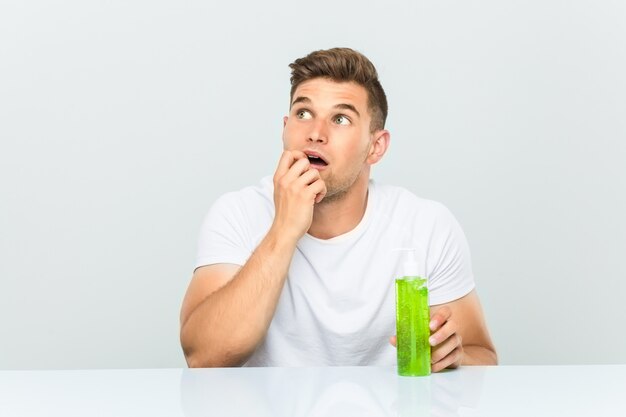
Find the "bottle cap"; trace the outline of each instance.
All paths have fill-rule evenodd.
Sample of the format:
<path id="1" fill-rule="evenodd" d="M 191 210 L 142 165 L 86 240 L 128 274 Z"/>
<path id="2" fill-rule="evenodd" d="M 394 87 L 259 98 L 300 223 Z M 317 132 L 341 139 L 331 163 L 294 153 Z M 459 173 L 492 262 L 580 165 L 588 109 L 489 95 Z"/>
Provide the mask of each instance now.
<path id="1" fill-rule="evenodd" d="M 398 277 L 420 277 L 420 274 L 416 254 L 417 248 L 396 248 L 392 251 L 402 252 L 402 259 L 398 273 Z"/>

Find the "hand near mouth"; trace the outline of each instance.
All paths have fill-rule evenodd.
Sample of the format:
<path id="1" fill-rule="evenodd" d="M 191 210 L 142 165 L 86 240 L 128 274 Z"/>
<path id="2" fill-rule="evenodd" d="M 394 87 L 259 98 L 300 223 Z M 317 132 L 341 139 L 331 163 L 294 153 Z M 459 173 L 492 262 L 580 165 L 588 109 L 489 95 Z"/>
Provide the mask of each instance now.
<path id="1" fill-rule="evenodd" d="M 326 186 L 314 164 L 312 165 L 307 154 L 295 150 L 291 151 L 287 150 L 283 152 L 274 175 L 274 193 L 275 215 L 273 226 L 277 228 L 286 235 L 297 241 L 307 232 L 311 225 L 313 216 L 314 205 L 323 199 L 327 191 Z"/>

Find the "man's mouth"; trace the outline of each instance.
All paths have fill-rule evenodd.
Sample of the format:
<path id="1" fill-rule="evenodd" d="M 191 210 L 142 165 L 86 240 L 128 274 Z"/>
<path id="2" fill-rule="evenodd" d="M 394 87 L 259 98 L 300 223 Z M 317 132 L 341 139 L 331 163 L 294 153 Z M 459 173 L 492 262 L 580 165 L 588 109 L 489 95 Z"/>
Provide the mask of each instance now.
<path id="1" fill-rule="evenodd" d="M 327 166 L 328 164 L 321 156 L 321 155 L 314 153 L 305 152 L 309 161 L 311 165 L 320 166 Z"/>

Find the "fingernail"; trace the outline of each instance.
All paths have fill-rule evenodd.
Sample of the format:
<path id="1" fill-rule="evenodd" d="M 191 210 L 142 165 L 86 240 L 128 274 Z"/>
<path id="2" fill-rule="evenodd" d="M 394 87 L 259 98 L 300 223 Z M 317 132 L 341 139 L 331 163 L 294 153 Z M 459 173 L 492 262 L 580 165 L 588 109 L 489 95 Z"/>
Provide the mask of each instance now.
<path id="1" fill-rule="evenodd" d="M 432 335 L 429 339 L 429 342 L 431 346 L 435 346 L 436 342 L 436 338 L 433 336 Z"/>
<path id="2" fill-rule="evenodd" d="M 434 321 L 430 321 L 429 326 L 430 330 L 435 330 L 436 326 L 436 322 L 433 320 Z"/>

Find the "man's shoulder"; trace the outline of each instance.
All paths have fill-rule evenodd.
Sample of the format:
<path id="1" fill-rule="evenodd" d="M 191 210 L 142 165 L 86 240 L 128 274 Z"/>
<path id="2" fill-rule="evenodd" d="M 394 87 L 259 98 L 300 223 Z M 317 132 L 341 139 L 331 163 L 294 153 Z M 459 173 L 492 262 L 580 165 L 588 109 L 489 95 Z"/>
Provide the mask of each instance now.
<path id="1" fill-rule="evenodd" d="M 430 213 L 434 215 L 441 214 L 449 212 L 446 206 L 440 202 L 419 196 L 405 187 L 388 184 L 382 184 L 372 180 L 370 184 L 376 196 L 379 205 L 385 210 L 397 210 L 413 212 L 418 212 L 422 214 Z"/>
<path id="2" fill-rule="evenodd" d="M 242 204 L 244 205 L 253 204 L 264 204 L 272 202 L 273 187 L 272 178 L 269 176 L 262 178 L 258 184 L 246 186 L 238 190 L 227 192 L 223 194 L 216 200 L 215 204 L 222 206 L 230 206 Z"/>

